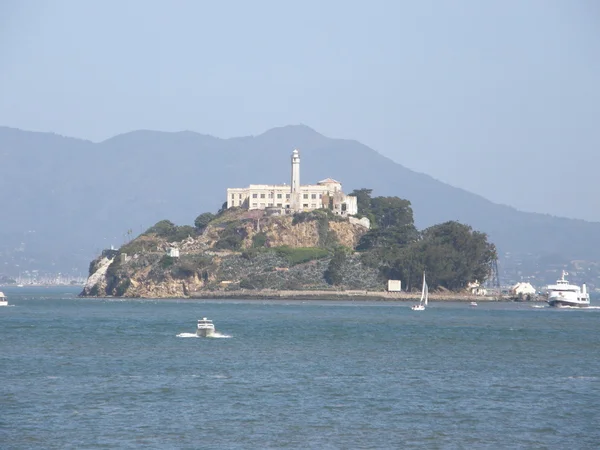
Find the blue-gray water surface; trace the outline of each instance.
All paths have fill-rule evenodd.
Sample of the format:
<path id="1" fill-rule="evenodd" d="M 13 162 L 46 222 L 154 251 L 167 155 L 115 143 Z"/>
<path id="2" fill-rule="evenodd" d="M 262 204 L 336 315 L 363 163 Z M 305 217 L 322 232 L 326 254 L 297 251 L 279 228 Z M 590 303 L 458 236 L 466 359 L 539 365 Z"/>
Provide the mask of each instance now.
<path id="1" fill-rule="evenodd" d="M 361 448 L 493 449 L 504 448 L 592 449 L 600 447 L 600 309 L 560 310 L 524 303 L 490 303 L 472 307 L 464 303 L 433 303 L 425 312 L 411 312 L 409 303 L 151 300 L 77 299 L 73 288 L 4 289 L 12 306 L 0 309 L 0 448 L 9 449 L 178 448 L 182 449 Z M 199 317 L 212 318 L 222 338 L 190 338 Z"/>

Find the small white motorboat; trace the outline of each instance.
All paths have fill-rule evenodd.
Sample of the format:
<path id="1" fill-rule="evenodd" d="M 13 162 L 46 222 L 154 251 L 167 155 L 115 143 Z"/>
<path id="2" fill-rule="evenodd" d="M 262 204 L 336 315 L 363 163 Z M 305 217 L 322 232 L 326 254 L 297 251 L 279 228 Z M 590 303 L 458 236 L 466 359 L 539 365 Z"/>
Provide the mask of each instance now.
<path id="1" fill-rule="evenodd" d="M 199 320 L 197 324 L 197 330 L 196 334 L 200 337 L 209 337 L 215 334 L 215 328 L 213 322 L 205 317 Z"/>
<path id="2" fill-rule="evenodd" d="M 8 302 L 7 298 L 2 291 L 1 293 L 0 291 L 0 306 L 8 306 Z"/>
<path id="3" fill-rule="evenodd" d="M 478 306 L 477 302 L 473 301 L 471 303 L 470 301 L 470 306 L 474 307 Z"/>

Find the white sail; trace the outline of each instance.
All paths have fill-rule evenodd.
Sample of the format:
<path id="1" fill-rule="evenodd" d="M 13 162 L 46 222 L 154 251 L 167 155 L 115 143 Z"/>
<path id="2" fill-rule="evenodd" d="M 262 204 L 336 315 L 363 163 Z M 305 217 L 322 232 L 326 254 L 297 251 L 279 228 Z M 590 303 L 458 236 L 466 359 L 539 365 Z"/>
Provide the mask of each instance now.
<path id="1" fill-rule="evenodd" d="M 417 311 L 421 311 L 425 309 L 425 307 L 428 303 L 428 287 L 425 278 L 425 273 L 424 271 L 423 277 L 423 281 L 421 298 L 420 299 L 419 304 L 415 305 L 412 306 L 411 309 Z"/>
<path id="2" fill-rule="evenodd" d="M 423 278 L 422 293 L 420 301 L 420 304 L 426 306 L 428 303 L 428 286 L 426 282 L 425 273 L 424 271 Z"/>

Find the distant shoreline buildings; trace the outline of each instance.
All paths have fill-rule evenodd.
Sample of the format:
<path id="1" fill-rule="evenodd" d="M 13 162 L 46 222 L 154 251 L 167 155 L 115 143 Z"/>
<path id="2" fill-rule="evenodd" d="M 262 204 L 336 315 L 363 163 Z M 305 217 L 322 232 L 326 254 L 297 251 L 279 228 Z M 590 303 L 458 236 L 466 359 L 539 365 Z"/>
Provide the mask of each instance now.
<path id="1" fill-rule="evenodd" d="M 284 214 L 291 214 L 323 208 L 328 208 L 338 215 L 343 216 L 352 216 L 358 214 L 357 197 L 344 194 L 341 183 L 331 178 L 324 179 L 312 185 L 300 185 L 300 157 L 299 152 L 296 148 L 291 154 L 291 185 L 284 184 L 280 185 L 272 185 L 252 184 L 245 188 L 227 188 L 227 208 L 240 207 L 250 210 L 269 210 L 273 213 Z"/>

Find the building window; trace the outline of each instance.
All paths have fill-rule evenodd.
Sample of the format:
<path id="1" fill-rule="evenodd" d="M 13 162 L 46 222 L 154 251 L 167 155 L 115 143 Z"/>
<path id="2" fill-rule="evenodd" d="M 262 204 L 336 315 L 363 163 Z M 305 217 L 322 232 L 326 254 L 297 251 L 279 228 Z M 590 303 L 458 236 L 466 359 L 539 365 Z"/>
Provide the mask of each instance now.
<path id="1" fill-rule="evenodd" d="M 242 194 L 239 194 L 238 198 L 241 200 L 242 198 Z"/>
<path id="2" fill-rule="evenodd" d="M 277 207 L 282 207 L 282 205 L 283 204 L 279 203 L 278 202 Z"/>
<path id="3" fill-rule="evenodd" d="M 323 195 L 324 194 L 319 194 L 319 198 L 321 199 Z"/>
<path id="4" fill-rule="evenodd" d="M 308 194 L 304 194 L 303 197 L 304 199 L 308 199 Z"/>
<path id="5" fill-rule="evenodd" d="M 235 194 L 231 194 L 231 198 L 234 199 L 235 198 Z"/>
<path id="6" fill-rule="evenodd" d="M 263 208 L 265 208 L 265 203 L 260 203 L 260 207 Z"/>
<path id="7" fill-rule="evenodd" d="M 257 198 L 257 194 L 255 193 L 253 193 L 252 196 L 252 198 Z"/>
<path id="8" fill-rule="evenodd" d="M 312 194 L 311 197 L 312 199 L 316 199 L 316 194 Z"/>
<path id="9" fill-rule="evenodd" d="M 256 203 L 252 203 L 252 207 L 255 208 L 259 207 L 258 206 L 258 204 Z"/>
<path id="10" fill-rule="evenodd" d="M 260 194 L 260 198 L 264 198 L 263 199 L 265 198 L 265 194 L 263 193 L 264 194 Z"/>
<path id="11" fill-rule="evenodd" d="M 290 194 L 286 194 L 286 199 L 290 199 Z"/>
<path id="12" fill-rule="evenodd" d="M 269 193 L 268 196 L 269 199 L 272 199 L 273 198 L 273 194 L 271 193 Z"/>
<path id="13" fill-rule="evenodd" d="M 303 204 L 303 208 L 308 208 L 308 204 Z"/>
<path id="14" fill-rule="evenodd" d="M 282 194 L 280 193 L 278 194 L 277 195 L 277 199 L 281 199 L 282 198 Z"/>

